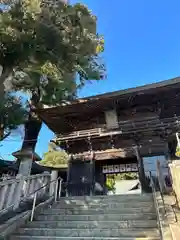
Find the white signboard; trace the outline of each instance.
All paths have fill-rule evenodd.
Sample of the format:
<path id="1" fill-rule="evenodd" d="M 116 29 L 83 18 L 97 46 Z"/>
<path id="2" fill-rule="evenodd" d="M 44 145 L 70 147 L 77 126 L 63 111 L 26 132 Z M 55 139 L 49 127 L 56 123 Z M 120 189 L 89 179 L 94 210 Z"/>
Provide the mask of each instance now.
<path id="1" fill-rule="evenodd" d="M 125 172 L 126 171 L 125 164 L 121 164 L 120 167 L 120 172 Z"/>
<path id="2" fill-rule="evenodd" d="M 134 163 L 130 164 L 126 164 L 114 165 L 104 165 L 102 170 L 104 174 L 105 173 L 116 173 L 131 172 L 138 172 L 138 164 Z"/>
<path id="3" fill-rule="evenodd" d="M 132 171 L 137 172 L 138 170 L 138 166 L 135 162 L 133 165 L 132 163 Z"/>
<path id="4" fill-rule="evenodd" d="M 114 165 L 114 172 L 115 172 L 119 173 L 120 169 L 120 166 L 118 165 Z"/>
<path id="5" fill-rule="evenodd" d="M 109 165 L 108 168 L 108 173 L 113 173 L 114 172 L 114 168 L 113 165 Z"/>
<path id="6" fill-rule="evenodd" d="M 131 164 L 126 164 L 126 172 L 131 172 Z"/>
<path id="7" fill-rule="evenodd" d="M 103 166 L 103 173 L 108 173 L 108 171 L 107 166 Z"/>

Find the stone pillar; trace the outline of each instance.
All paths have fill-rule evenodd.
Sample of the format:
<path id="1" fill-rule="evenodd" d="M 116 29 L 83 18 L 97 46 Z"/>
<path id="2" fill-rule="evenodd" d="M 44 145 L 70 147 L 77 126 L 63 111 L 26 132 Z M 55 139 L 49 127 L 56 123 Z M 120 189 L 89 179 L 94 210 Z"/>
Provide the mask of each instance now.
<path id="1" fill-rule="evenodd" d="M 139 148 L 137 145 L 135 148 L 134 148 L 138 163 L 139 177 L 141 185 L 142 191 L 142 192 L 146 192 L 147 190 L 147 185 L 145 173 L 143 159 L 140 155 Z"/>
<path id="2" fill-rule="evenodd" d="M 22 191 L 24 183 L 24 177 L 21 175 L 19 174 L 15 177 L 20 180 L 19 181 L 19 182 L 16 189 L 14 196 L 14 204 L 13 209 L 17 209 L 19 206 L 22 194 Z"/>
<path id="3" fill-rule="evenodd" d="M 1 186 L 1 191 L 0 206 L 0 210 L 2 210 L 4 205 L 6 201 L 7 194 L 8 190 L 8 183 L 6 186 L 5 184 L 2 188 Z"/>
<path id="4" fill-rule="evenodd" d="M 17 156 L 18 159 L 20 159 L 20 163 L 19 170 L 18 174 L 21 174 L 23 176 L 29 176 L 31 173 L 32 164 L 33 158 L 33 154 L 31 150 L 27 150 L 25 151 L 20 151 L 18 155 Z"/>
<path id="5" fill-rule="evenodd" d="M 16 194 L 16 191 L 15 193 L 17 183 L 15 182 L 11 185 L 10 186 L 10 187 L 8 195 L 6 202 L 6 207 L 7 207 L 11 206 L 14 202 L 14 194 Z"/>
<path id="6" fill-rule="evenodd" d="M 51 173 L 51 180 L 49 180 L 53 183 L 50 184 L 50 196 L 51 196 L 55 193 L 56 187 L 56 181 L 55 181 L 58 177 L 58 170 L 52 170 Z"/>

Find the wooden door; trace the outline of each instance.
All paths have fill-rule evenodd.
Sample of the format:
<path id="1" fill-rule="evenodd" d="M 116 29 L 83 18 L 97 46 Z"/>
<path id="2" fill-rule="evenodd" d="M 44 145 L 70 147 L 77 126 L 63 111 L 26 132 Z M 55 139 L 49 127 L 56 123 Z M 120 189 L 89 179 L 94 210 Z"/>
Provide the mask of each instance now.
<path id="1" fill-rule="evenodd" d="M 69 163 L 68 173 L 67 182 L 67 187 L 68 195 L 71 196 L 88 196 L 92 194 L 94 185 L 94 166 L 93 161 L 90 160 L 86 161 L 78 160 L 74 160 L 72 159 Z"/>

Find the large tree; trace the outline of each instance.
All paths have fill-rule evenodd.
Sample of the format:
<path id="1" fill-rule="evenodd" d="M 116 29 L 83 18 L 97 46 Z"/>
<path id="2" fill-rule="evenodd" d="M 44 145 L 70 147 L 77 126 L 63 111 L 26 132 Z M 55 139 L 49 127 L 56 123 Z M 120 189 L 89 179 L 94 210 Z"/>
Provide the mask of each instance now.
<path id="1" fill-rule="evenodd" d="M 76 90 L 84 85 L 87 80 L 101 80 L 104 76 L 105 68 L 100 56 L 104 49 L 104 42 L 103 37 L 96 33 L 96 18 L 84 5 L 78 4 L 72 5 L 54 1 L 32 0 L 10 1 L 4 1 L 8 6 L 7 11 L 2 11 L 0 17 L 0 41 L 1 45 L 0 60 L 0 64 L 3 68 L 3 73 L 0 79 L 0 89 L 6 78 L 10 78 L 6 85 L 13 89 L 28 92 L 30 93 L 30 111 L 28 119 L 25 125 L 25 137 L 22 148 L 30 148 L 34 150 L 42 122 L 38 118 L 33 112 L 33 108 L 42 108 L 44 104 L 49 105 L 61 104 L 64 101 L 69 101 L 76 97 Z"/>

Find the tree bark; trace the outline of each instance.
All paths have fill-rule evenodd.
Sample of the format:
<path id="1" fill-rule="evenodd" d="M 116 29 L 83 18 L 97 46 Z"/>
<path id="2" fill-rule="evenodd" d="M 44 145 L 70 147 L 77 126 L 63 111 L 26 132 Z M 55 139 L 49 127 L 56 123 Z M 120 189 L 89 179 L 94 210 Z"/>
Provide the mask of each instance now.
<path id="1" fill-rule="evenodd" d="M 38 117 L 33 111 L 33 108 L 36 107 L 36 109 L 39 105 L 40 99 L 40 90 L 37 88 L 32 91 L 31 103 L 30 110 L 29 114 L 28 119 L 25 124 L 25 133 L 24 140 L 22 146 L 22 150 L 30 149 L 30 150 L 34 151 L 35 149 L 38 138 L 39 133 L 41 129 L 42 123 L 42 122 Z"/>
<path id="2" fill-rule="evenodd" d="M 5 81 L 8 77 L 9 75 L 10 77 L 11 69 L 3 67 L 2 68 L 2 72 L 0 76 L 0 97 L 1 99 L 4 95 L 5 91 L 5 87 L 4 83 Z"/>
<path id="3" fill-rule="evenodd" d="M 36 145 L 39 133 L 41 129 L 42 123 L 42 121 L 36 118 L 32 117 L 31 112 L 29 113 L 29 117 L 25 124 L 25 134 L 18 160 L 19 170 L 19 172 L 18 173 L 24 176 L 29 176 L 31 173 L 33 158 Z"/>
<path id="4" fill-rule="evenodd" d="M 22 145 L 21 152 L 21 156 L 19 160 L 20 163 L 19 168 L 19 174 L 26 176 L 30 175 L 31 171 L 32 163 L 33 159 L 32 158 L 35 150 L 36 144 L 38 140 L 38 136 L 41 129 L 42 123 L 42 122 L 38 117 L 33 111 L 33 106 L 38 106 L 38 105 L 40 98 L 40 92 L 35 90 L 32 92 L 31 105 L 29 114 L 28 119 L 25 123 L 25 132 L 24 139 Z"/>
<path id="5" fill-rule="evenodd" d="M 35 149 L 38 138 L 39 133 L 41 129 L 42 123 L 42 121 L 36 118 L 33 118 L 30 112 L 27 122 L 25 124 L 25 134 L 24 139 L 22 145 L 22 151 L 28 149 L 34 151 Z"/>

